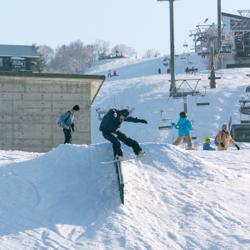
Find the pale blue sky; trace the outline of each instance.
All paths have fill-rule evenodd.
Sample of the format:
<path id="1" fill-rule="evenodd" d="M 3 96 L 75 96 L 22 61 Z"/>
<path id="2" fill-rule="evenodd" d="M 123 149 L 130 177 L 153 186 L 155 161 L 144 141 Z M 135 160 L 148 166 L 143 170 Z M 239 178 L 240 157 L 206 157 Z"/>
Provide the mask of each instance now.
<path id="1" fill-rule="evenodd" d="M 28 45 L 35 43 L 38 45 L 48 45 L 54 48 L 58 45 L 67 44 L 78 39 L 82 40 L 85 44 L 92 43 L 97 39 L 109 41 L 112 46 L 119 43 L 123 43 L 134 48 L 141 55 L 148 49 L 154 49 L 159 51 L 163 54 L 169 53 L 169 2 L 157 2 L 157 0 L 8 0 L 6 1 L 1 1 L 1 13 L 0 18 L 1 24 L 1 33 L 0 44 L 24 44 Z M 183 52 L 183 45 L 184 41 L 190 41 L 189 34 L 190 30 L 194 29 L 196 24 L 202 24 L 205 18 L 209 18 L 209 23 L 217 21 L 217 0 L 178 0 L 174 2 L 175 10 L 175 33 L 176 49 L 177 53 Z M 249 0 L 222 0 L 222 11 L 237 14 L 237 10 L 250 8 Z"/>

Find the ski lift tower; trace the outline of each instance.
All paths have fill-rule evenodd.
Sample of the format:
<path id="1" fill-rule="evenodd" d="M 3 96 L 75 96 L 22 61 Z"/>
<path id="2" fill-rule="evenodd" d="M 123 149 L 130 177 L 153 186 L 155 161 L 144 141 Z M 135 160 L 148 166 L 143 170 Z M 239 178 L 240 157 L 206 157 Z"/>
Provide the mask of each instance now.
<path id="1" fill-rule="evenodd" d="M 171 96 L 176 93 L 175 75 L 175 54 L 174 37 L 174 13 L 173 2 L 176 0 L 156 0 L 159 1 L 169 1 L 170 15 L 170 67 L 171 79 L 170 92 L 170 96 Z"/>
<path id="2" fill-rule="evenodd" d="M 217 43 L 218 41 L 217 47 L 218 45 L 218 52 L 219 54 L 221 50 L 222 38 L 222 33 L 221 16 L 221 0 L 217 0 L 217 26 L 218 32 L 217 30 L 218 35 L 218 39 Z M 218 68 L 221 68 L 222 66 L 221 62 L 221 58 L 222 57 L 218 56 Z"/>

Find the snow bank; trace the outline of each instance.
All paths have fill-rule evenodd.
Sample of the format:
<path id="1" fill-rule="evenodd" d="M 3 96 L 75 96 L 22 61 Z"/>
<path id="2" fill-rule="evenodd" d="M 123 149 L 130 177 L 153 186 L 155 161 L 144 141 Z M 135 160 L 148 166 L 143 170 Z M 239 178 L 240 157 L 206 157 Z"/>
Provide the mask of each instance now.
<path id="1" fill-rule="evenodd" d="M 199 155 L 168 144 L 146 143 L 141 146 L 148 152 L 146 157 L 123 163 L 123 167 L 125 182 L 125 206 L 120 205 L 116 174 L 113 164 L 102 165 L 101 161 L 111 159 L 113 153 L 109 143 L 88 146 L 62 145 L 46 154 L 34 155 L 28 155 L 32 159 L 12 164 L 1 164 L 0 173 L 0 193 L 1 197 L 0 208 L 1 233 L 0 242 L 1 249 L 181 249 L 248 249 L 250 245 L 250 218 L 248 210 L 250 197 L 247 191 L 250 187 L 250 172 L 248 164 L 228 167 L 227 160 L 218 161 L 221 157 L 221 152 L 211 152 L 214 162 L 204 158 L 201 151 Z M 248 150 L 240 152 L 244 162 L 247 158 Z M 125 148 L 126 157 L 132 154 L 130 149 Z M 225 155 L 225 160 L 230 155 L 229 150 Z M 230 162 L 237 161 L 231 157 Z"/>

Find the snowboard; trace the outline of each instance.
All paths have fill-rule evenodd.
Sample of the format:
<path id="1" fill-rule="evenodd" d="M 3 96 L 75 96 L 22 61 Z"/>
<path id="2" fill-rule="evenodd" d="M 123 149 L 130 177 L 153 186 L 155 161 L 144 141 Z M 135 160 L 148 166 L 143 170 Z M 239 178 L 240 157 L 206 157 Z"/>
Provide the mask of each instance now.
<path id="1" fill-rule="evenodd" d="M 145 157 L 145 155 L 140 157 L 136 156 L 134 156 L 123 158 L 122 160 L 112 159 L 114 160 L 99 162 L 102 164 L 109 164 L 119 162 L 123 162 L 130 161 L 135 159 L 139 159 Z"/>

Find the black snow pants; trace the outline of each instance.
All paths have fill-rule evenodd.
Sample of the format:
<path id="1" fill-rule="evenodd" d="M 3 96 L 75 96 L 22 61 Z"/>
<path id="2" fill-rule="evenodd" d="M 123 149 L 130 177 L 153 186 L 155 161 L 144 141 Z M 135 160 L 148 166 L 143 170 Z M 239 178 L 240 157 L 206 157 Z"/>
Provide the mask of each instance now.
<path id="1" fill-rule="evenodd" d="M 130 147 L 132 147 L 133 150 L 136 155 L 142 150 L 137 141 L 134 140 L 128 137 L 123 133 L 119 131 L 116 131 L 112 133 L 110 132 L 105 132 L 103 131 L 102 133 L 105 139 L 106 139 L 112 143 L 113 148 L 114 156 L 123 156 L 123 153 L 121 149 L 121 145 L 120 141 L 121 141 L 126 145 Z"/>
<path id="2" fill-rule="evenodd" d="M 69 129 L 63 128 L 64 135 L 65 139 L 64 144 L 68 143 L 71 144 L 72 138 L 71 133 L 71 129 Z"/>

